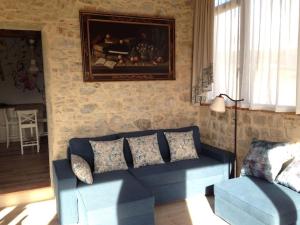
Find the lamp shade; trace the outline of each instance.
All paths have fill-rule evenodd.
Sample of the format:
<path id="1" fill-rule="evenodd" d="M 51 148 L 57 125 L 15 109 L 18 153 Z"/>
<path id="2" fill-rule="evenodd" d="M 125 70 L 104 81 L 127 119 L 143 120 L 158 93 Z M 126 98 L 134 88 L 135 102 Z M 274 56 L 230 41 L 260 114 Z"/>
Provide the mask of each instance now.
<path id="1" fill-rule="evenodd" d="M 225 111 L 225 102 L 223 97 L 221 96 L 217 96 L 213 101 L 211 105 L 210 106 L 210 110 L 215 111 L 213 112 L 217 112 L 224 113 Z"/>

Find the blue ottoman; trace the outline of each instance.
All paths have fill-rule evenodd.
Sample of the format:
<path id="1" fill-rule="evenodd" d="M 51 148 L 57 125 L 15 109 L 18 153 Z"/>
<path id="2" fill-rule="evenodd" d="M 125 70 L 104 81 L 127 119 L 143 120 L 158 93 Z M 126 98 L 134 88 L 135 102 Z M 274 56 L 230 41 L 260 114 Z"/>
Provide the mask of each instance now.
<path id="1" fill-rule="evenodd" d="M 215 201 L 215 214 L 217 215 L 232 225 L 293 225 L 300 224 L 300 194 L 282 185 L 270 183 L 262 179 L 251 177 L 242 177 L 233 179 L 214 185 Z"/>
<path id="2" fill-rule="evenodd" d="M 96 174 L 94 177 L 94 185 L 88 185 L 81 183 L 78 186 L 77 191 L 79 215 L 79 220 L 80 224 L 93 225 L 150 225 L 154 225 L 154 196 L 146 189 L 131 175 L 126 171 L 116 171 L 102 174 Z"/>

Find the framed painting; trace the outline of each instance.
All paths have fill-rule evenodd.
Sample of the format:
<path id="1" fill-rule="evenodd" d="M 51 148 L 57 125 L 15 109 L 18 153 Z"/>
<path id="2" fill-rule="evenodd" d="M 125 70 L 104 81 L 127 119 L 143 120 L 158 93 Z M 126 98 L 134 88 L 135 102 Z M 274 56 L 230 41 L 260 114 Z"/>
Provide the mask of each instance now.
<path id="1" fill-rule="evenodd" d="M 80 23 L 84 80 L 89 82 L 98 81 L 118 81 L 159 80 L 175 80 L 175 19 L 159 18 L 104 14 L 87 11 L 80 11 Z"/>

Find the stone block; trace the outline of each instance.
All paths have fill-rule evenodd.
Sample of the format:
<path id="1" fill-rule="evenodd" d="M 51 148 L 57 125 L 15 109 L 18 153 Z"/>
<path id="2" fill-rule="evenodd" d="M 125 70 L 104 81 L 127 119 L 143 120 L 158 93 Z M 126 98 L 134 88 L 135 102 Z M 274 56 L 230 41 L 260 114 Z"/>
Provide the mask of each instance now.
<path id="1" fill-rule="evenodd" d="M 86 104 L 82 106 L 80 110 L 81 112 L 81 113 L 85 114 L 92 113 L 97 107 L 97 105 L 95 104 Z"/>
<path id="2" fill-rule="evenodd" d="M 261 114 L 262 113 L 257 114 L 259 113 L 256 114 L 256 112 L 252 117 L 253 124 L 259 126 L 264 126 L 266 124 L 267 118 L 266 116 Z"/>
<path id="3" fill-rule="evenodd" d="M 275 138 L 282 139 L 285 137 L 284 130 L 281 129 L 271 128 L 269 133 L 271 138 Z"/>
<path id="4" fill-rule="evenodd" d="M 247 125 L 251 123 L 251 118 L 248 113 L 244 113 L 240 116 L 241 120 L 242 125 L 243 124 L 247 124 Z"/>
<path id="5" fill-rule="evenodd" d="M 300 140 L 300 127 L 294 127 L 296 128 L 289 127 L 291 128 L 286 128 L 286 133 L 287 139 L 291 141 L 295 141 L 299 142 Z"/>
<path id="6" fill-rule="evenodd" d="M 244 131 L 245 135 L 248 139 L 259 138 L 259 130 L 257 128 L 251 127 L 245 127 Z"/>
<path id="7" fill-rule="evenodd" d="M 151 128 L 151 121 L 148 119 L 139 119 L 135 121 L 134 120 L 134 124 L 138 129 L 142 130 L 146 130 Z"/>

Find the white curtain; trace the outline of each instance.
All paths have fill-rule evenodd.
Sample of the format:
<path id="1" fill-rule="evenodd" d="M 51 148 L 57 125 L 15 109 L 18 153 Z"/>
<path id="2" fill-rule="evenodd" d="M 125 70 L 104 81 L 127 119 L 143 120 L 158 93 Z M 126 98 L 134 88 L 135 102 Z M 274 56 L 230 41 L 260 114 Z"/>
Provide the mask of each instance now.
<path id="1" fill-rule="evenodd" d="M 218 31 L 237 29 L 237 38 L 235 34 L 236 30 L 231 35 L 231 40 L 236 46 L 231 45 L 229 50 L 222 56 L 215 52 L 214 56 L 215 68 L 215 81 L 219 77 L 220 82 L 213 85 L 215 94 L 218 92 L 224 92 L 236 98 L 245 98 L 242 107 L 253 109 L 262 109 L 278 111 L 296 111 L 300 114 L 300 76 L 299 44 L 299 13 L 300 9 L 299 0 L 239 0 L 241 1 L 224 0 L 231 4 L 238 4 L 237 8 L 223 11 L 223 15 L 230 14 L 230 22 L 225 24 L 226 28 L 222 27 L 221 28 L 215 27 L 215 46 L 222 46 L 222 41 L 219 36 Z M 222 59 L 227 57 L 232 59 L 223 63 L 219 63 Z M 236 74 L 232 71 L 227 69 L 233 66 L 236 70 Z M 215 22 L 221 14 L 215 13 Z M 233 15 L 238 11 L 238 19 Z M 222 70 L 226 76 L 222 78 Z M 236 61 L 231 58 L 236 56 Z"/>
<path id="2" fill-rule="evenodd" d="M 239 33 L 240 13 L 240 8 L 237 0 L 228 1 L 224 0 L 215 0 L 215 4 L 214 33 L 214 52 L 213 56 L 214 68 L 213 75 L 214 73 L 214 81 L 212 87 L 212 91 L 208 95 L 208 100 L 213 98 L 221 93 L 225 93 L 234 98 L 237 98 L 236 92 L 237 94 L 238 80 L 237 78 L 238 74 L 239 52 L 239 45 L 240 37 Z"/>

